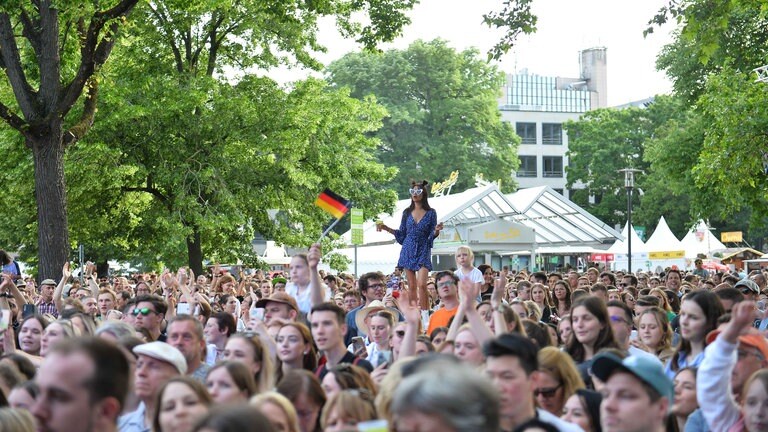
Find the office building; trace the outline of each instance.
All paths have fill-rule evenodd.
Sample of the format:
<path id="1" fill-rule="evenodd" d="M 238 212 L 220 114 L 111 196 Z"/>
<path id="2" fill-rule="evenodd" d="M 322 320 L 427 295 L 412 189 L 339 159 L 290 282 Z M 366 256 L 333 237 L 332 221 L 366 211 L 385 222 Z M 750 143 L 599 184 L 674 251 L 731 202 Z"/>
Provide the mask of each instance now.
<path id="1" fill-rule="evenodd" d="M 606 48 L 600 47 L 581 51 L 579 55 L 581 73 L 579 78 L 548 77 L 531 74 L 524 70 L 516 74 L 508 74 L 499 103 L 502 119 L 511 123 L 522 140 L 518 150 L 521 165 L 515 175 L 520 189 L 539 186 L 548 186 L 570 199 L 570 191 L 566 190 L 566 177 L 568 138 L 561 125 L 569 120 L 577 120 L 586 111 L 607 106 L 607 77 Z"/>

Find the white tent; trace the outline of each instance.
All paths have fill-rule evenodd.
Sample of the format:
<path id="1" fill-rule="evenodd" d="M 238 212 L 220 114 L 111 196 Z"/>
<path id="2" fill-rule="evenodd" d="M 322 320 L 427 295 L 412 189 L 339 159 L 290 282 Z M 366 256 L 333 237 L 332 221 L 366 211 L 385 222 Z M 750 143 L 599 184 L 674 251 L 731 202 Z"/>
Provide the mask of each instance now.
<path id="1" fill-rule="evenodd" d="M 622 232 L 622 236 L 626 239 L 628 235 L 631 235 L 631 244 L 632 248 L 631 255 L 633 268 L 647 268 L 648 260 L 648 251 L 644 242 L 639 237 L 633 226 L 630 231 L 626 223 Z M 614 260 L 611 265 L 613 270 L 628 270 L 628 241 L 618 240 L 605 252 L 614 254 Z"/>
<path id="2" fill-rule="evenodd" d="M 681 242 L 685 251 L 686 258 L 693 259 L 699 254 L 702 254 L 711 257 L 712 252 L 724 249 L 726 249 L 725 245 L 722 243 L 713 235 L 704 221 L 700 220 L 695 227 L 688 232 Z"/>
<path id="3" fill-rule="evenodd" d="M 681 269 L 687 267 L 687 261 L 685 257 L 685 250 L 681 241 L 677 239 L 670 229 L 663 216 L 661 216 L 654 232 L 645 244 L 647 249 L 652 270 L 658 267 L 664 268 L 671 267 L 674 265 Z"/>

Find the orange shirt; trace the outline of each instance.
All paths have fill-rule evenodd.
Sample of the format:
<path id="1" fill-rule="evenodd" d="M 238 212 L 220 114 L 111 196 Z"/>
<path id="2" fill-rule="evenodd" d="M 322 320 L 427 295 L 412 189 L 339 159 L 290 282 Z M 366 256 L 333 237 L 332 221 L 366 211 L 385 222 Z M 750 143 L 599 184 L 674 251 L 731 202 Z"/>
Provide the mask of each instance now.
<path id="1" fill-rule="evenodd" d="M 427 332 L 426 335 L 431 335 L 433 330 L 439 327 L 448 327 L 451 318 L 456 314 L 458 307 L 451 309 L 440 308 L 431 315 Z"/>

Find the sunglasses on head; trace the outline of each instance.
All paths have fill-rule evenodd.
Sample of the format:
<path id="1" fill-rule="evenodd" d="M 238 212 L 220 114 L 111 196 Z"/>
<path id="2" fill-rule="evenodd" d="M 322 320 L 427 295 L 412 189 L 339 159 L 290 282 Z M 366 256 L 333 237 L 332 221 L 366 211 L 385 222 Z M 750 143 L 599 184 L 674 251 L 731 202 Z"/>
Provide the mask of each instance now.
<path id="1" fill-rule="evenodd" d="M 413 196 L 418 196 L 422 194 L 423 193 L 423 189 L 419 188 L 409 188 L 409 193 Z"/>
<path id="2" fill-rule="evenodd" d="M 155 311 L 146 307 L 144 308 L 138 309 L 134 309 L 132 313 L 133 313 L 134 316 L 142 315 L 145 316 L 149 315 L 151 313 L 155 313 Z"/>

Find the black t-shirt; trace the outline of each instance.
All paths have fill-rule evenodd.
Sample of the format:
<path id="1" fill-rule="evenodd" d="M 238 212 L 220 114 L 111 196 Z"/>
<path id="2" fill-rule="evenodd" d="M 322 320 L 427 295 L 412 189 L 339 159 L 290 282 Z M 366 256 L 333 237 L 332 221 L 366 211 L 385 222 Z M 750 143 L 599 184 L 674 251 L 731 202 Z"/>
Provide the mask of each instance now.
<path id="1" fill-rule="evenodd" d="M 355 365 L 360 367 L 364 369 L 370 374 L 374 369 L 372 364 L 366 360 L 354 355 L 354 354 L 347 351 L 338 363 L 339 364 L 347 363 Z M 322 364 L 316 369 L 315 374 L 321 382 L 328 371 L 327 366 L 325 362 L 325 358 L 321 359 Z"/>

